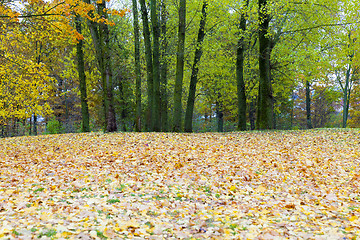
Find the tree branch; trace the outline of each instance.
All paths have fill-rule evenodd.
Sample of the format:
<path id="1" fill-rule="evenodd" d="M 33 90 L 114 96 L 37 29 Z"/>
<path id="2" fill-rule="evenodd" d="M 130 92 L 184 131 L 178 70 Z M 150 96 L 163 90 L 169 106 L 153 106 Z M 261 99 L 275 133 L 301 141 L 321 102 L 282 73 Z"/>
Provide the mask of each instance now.
<path id="1" fill-rule="evenodd" d="M 346 23 L 341 23 L 325 24 L 319 25 L 306 28 L 294 30 L 291 30 L 282 32 L 282 34 L 294 33 L 299 32 L 306 31 L 319 28 L 326 27 L 341 26 L 345 26 L 349 25 L 356 24 L 360 23 L 360 21 L 356 21 L 358 22 Z"/>

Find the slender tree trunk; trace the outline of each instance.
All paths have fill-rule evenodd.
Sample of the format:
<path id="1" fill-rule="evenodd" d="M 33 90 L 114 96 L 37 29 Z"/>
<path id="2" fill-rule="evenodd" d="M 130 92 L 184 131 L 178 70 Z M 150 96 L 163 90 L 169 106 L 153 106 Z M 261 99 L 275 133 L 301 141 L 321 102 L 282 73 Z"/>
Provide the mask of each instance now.
<path id="1" fill-rule="evenodd" d="M 236 71 L 237 83 L 237 87 L 238 109 L 238 130 L 243 131 L 247 130 L 246 129 L 246 96 L 245 92 L 244 69 L 244 57 L 245 45 L 244 41 L 245 37 L 244 37 L 246 30 L 246 17 L 244 12 L 242 12 L 240 19 L 240 24 L 241 36 L 238 42 L 237 49 Z M 247 0 L 245 6 L 243 7 L 247 8 L 249 3 L 249 0 Z"/>
<path id="2" fill-rule="evenodd" d="M 33 117 L 33 135 L 36 136 L 38 135 L 37 126 L 37 116 L 34 112 Z"/>
<path id="3" fill-rule="evenodd" d="M 154 105 L 153 109 L 152 124 L 152 130 L 157 132 L 161 131 L 161 117 L 160 112 L 161 114 L 160 83 L 160 30 L 158 22 L 157 5 L 157 0 L 150 0 L 151 18 L 153 38 L 153 92 L 154 100 L 153 105 Z"/>
<path id="4" fill-rule="evenodd" d="M 183 85 L 184 65 L 184 58 L 185 36 L 186 14 L 186 0 L 180 0 L 179 13 L 178 36 L 177 56 L 176 69 L 176 77 L 174 91 L 174 101 L 173 130 L 176 132 L 180 132 L 182 123 L 182 89 Z"/>
<path id="5" fill-rule="evenodd" d="M 166 23 L 168 18 L 168 13 L 166 7 L 165 0 L 162 0 L 161 5 L 161 33 L 162 37 L 161 48 L 162 50 L 160 75 L 161 99 L 161 117 L 162 131 L 166 132 L 169 131 L 168 120 L 168 105 L 167 84 L 167 73 L 168 69 L 167 56 L 169 50 L 168 48 L 167 31 L 167 27 Z"/>
<path id="6" fill-rule="evenodd" d="M 342 127 L 345 128 L 347 127 L 348 112 L 349 106 L 350 93 L 349 89 L 350 81 L 351 70 L 351 66 L 350 64 L 346 72 L 345 80 L 345 84 L 343 90 L 343 118 Z"/>
<path id="7" fill-rule="evenodd" d="M 134 44 L 135 50 L 134 54 L 135 62 L 136 87 L 136 107 L 135 126 L 135 130 L 136 132 L 140 132 L 142 128 L 141 115 L 142 106 L 141 105 L 141 76 L 140 55 L 140 32 L 139 28 L 138 15 L 137 0 L 132 0 L 133 19 L 134 35 Z"/>
<path id="8" fill-rule="evenodd" d="M 258 129 L 271 129 L 273 126 L 273 100 L 271 80 L 270 73 L 270 40 L 267 35 L 269 28 L 270 17 L 267 11 L 267 0 L 259 0 L 259 19 L 260 23 L 259 30 L 259 69 L 260 73 L 258 101 L 258 109 L 257 120 L 256 124 Z"/>
<path id="9" fill-rule="evenodd" d="M 202 48 L 202 44 L 205 36 L 206 12 L 207 6 L 207 1 L 203 1 L 202 12 L 198 34 L 196 47 L 195 52 L 194 60 L 192 68 L 192 72 L 190 82 L 189 92 L 185 117 L 185 126 L 184 128 L 185 132 L 192 132 L 192 121 L 195 101 L 196 87 L 198 79 L 199 63 L 203 52 Z"/>
<path id="10" fill-rule="evenodd" d="M 151 122 L 152 123 L 153 104 L 154 100 L 153 93 L 154 95 L 153 82 L 153 73 L 152 52 L 150 34 L 149 23 L 146 4 L 144 0 L 140 0 L 141 12 L 142 19 L 143 25 L 143 32 L 145 47 L 146 69 L 147 67 L 147 85 L 148 105 L 146 123 L 145 123 L 147 132 L 152 130 Z"/>
<path id="11" fill-rule="evenodd" d="M 33 135 L 32 134 L 32 116 L 30 116 L 29 121 L 29 136 Z"/>
<path id="12" fill-rule="evenodd" d="M 79 84 L 81 104 L 82 122 L 81 132 L 88 132 L 90 131 L 89 120 L 89 115 L 87 99 L 87 92 L 86 85 L 85 72 L 84 59 L 83 44 L 83 40 L 78 40 L 77 47 L 77 55 L 78 65 L 77 63 L 79 78 Z M 75 20 L 76 28 L 77 32 L 81 34 L 82 33 L 81 18 L 79 15 L 76 15 Z"/>
<path id="13" fill-rule="evenodd" d="M 312 129 L 311 114 L 311 99 L 310 88 L 310 84 L 308 80 L 306 80 L 306 106 L 307 122 L 307 127 L 308 129 Z"/>
<path id="14" fill-rule="evenodd" d="M 250 125 L 251 130 L 255 130 L 255 111 L 256 113 L 255 106 L 255 102 L 254 104 L 255 100 L 253 98 L 250 103 L 249 115 Z"/>
<path id="15" fill-rule="evenodd" d="M 216 102 L 216 109 L 217 125 L 217 132 L 222 132 L 224 131 L 223 127 L 224 123 L 223 116 L 223 112 L 222 105 L 220 101 L 221 101 L 220 98 L 221 100 L 221 95 L 219 92 L 218 96 L 218 100 Z"/>

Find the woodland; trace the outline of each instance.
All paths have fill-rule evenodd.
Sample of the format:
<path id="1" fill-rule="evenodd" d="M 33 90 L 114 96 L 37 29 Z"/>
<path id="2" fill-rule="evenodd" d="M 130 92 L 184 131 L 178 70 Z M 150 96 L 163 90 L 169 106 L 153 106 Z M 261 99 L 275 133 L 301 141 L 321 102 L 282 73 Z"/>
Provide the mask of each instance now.
<path id="1" fill-rule="evenodd" d="M 0 52 L 0 118 L 1 136 L 36 135 L 42 133 L 61 133 L 99 131 L 134 131 L 217 132 L 243 130 L 332 128 L 337 127 L 360 127 L 360 99 L 358 65 L 359 4 L 356 0 L 336 1 L 315 0 L 293 1 L 246 0 L 242 1 L 188 1 L 184 0 L 172 1 L 124 1 L 56 0 L 52 1 L 30 0 L 0 0 L 0 37 L 2 42 Z"/>

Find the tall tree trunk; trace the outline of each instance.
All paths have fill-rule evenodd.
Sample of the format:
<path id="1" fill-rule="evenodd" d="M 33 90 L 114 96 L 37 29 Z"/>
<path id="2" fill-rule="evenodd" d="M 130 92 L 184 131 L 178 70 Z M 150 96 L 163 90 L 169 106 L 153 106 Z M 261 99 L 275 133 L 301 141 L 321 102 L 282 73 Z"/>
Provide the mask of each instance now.
<path id="1" fill-rule="evenodd" d="M 244 69 L 244 61 L 245 41 L 244 43 L 246 28 L 246 17 L 244 12 L 242 12 L 241 15 L 240 20 L 240 24 L 241 36 L 238 42 L 237 49 L 236 69 L 237 85 L 238 112 L 238 130 L 243 131 L 247 130 L 246 129 L 246 96 L 245 92 Z M 249 0 L 247 0 L 245 6 L 246 10 L 249 4 Z"/>
<path id="2" fill-rule="evenodd" d="M 95 49 L 99 70 L 101 74 L 102 78 L 103 97 L 104 113 L 104 131 L 113 132 L 117 130 L 116 118 L 114 105 L 113 94 L 112 71 L 111 65 L 110 48 L 110 34 L 109 30 L 108 25 L 103 22 L 101 23 L 97 23 L 90 20 L 89 19 L 88 24 L 92 38 Z M 104 19 L 108 19 L 107 13 L 103 10 L 105 10 L 105 0 L 101 0 L 97 2 L 97 6 L 98 14 Z M 91 0 L 84 0 L 85 3 L 91 4 Z"/>
<path id="3" fill-rule="evenodd" d="M 107 132 L 113 132 L 117 131 L 116 115 L 115 112 L 113 92 L 113 79 L 111 59 L 110 52 L 110 33 L 108 25 L 104 22 L 99 24 L 100 35 L 103 40 L 103 50 L 104 72 L 105 85 L 104 90 L 106 87 L 106 100 L 108 107 L 108 119 L 106 129 Z M 108 19 L 107 13 L 104 11 L 106 6 L 105 5 L 105 0 L 102 0 L 101 3 L 98 3 L 98 10 L 101 15 L 103 19 Z"/>
<path id="4" fill-rule="evenodd" d="M 179 11 L 178 35 L 177 57 L 176 68 L 176 77 L 174 89 L 174 101 L 173 130 L 176 132 L 180 132 L 182 123 L 182 89 L 183 85 L 184 65 L 184 58 L 185 36 L 186 14 L 186 0 L 180 0 Z"/>
<path id="5" fill-rule="evenodd" d="M 134 35 L 134 45 L 135 49 L 134 54 L 135 60 L 135 64 L 136 86 L 136 107 L 135 126 L 135 130 L 136 132 L 140 132 L 142 128 L 141 115 L 142 106 L 141 105 L 141 76 L 140 55 L 140 33 L 138 19 L 138 15 L 137 0 L 132 0 L 133 19 Z"/>
<path id="6" fill-rule="evenodd" d="M 153 71 L 152 54 L 151 43 L 150 34 L 149 23 L 146 4 L 144 0 L 140 0 L 141 12 L 142 19 L 143 25 L 143 32 L 145 47 L 146 69 L 147 67 L 147 88 L 148 102 L 148 106 L 145 126 L 147 131 L 151 131 L 152 129 L 152 118 L 154 97 L 153 96 L 154 92 L 153 87 Z"/>
<path id="7" fill-rule="evenodd" d="M 166 132 L 170 130 L 169 129 L 168 123 L 169 125 L 168 116 L 168 106 L 167 83 L 167 72 L 168 70 L 167 55 L 169 51 L 168 47 L 167 32 L 167 27 L 166 23 L 168 18 L 168 13 L 166 7 L 165 0 L 162 0 L 161 5 L 161 33 L 162 39 L 161 46 L 162 52 L 161 59 L 160 80 L 161 104 L 161 117 L 162 131 Z"/>
<path id="8" fill-rule="evenodd" d="M 270 40 L 268 36 L 267 36 L 269 28 L 270 17 L 267 11 L 267 0 L 259 0 L 259 19 L 260 23 L 259 30 L 259 69 L 260 73 L 259 88 L 257 121 L 256 124 L 258 129 L 271 129 L 273 126 L 273 100 L 271 80 L 270 73 Z"/>
<path id="9" fill-rule="evenodd" d="M 157 132 L 161 131 L 161 114 L 160 116 L 161 111 L 160 90 L 160 30 L 158 22 L 157 5 L 157 0 L 150 0 L 151 18 L 153 38 L 153 91 L 154 100 L 153 105 L 152 128 L 153 131 Z"/>
<path id="10" fill-rule="evenodd" d="M 349 107 L 350 93 L 350 80 L 351 70 L 351 66 L 350 64 L 346 72 L 345 80 L 345 84 L 343 88 L 343 118 L 342 127 L 345 128 L 347 127 L 348 111 Z"/>
<path id="11" fill-rule="evenodd" d="M 310 88 L 310 84 L 308 80 L 306 80 L 306 107 L 307 123 L 307 127 L 308 129 L 312 129 L 311 114 L 311 99 Z"/>
<path id="12" fill-rule="evenodd" d="M 77 47 L 77 59 L 78 61 L 77 68 L 78 66 L 79 84 L 81 105 L 82 121 L 81 131 L 84 132 L 88 132 L 90 131 L 89 120 L 89 115 L 87 99 L 87 91 L 86 87 L 85 70 L 84 61 L 83 44 L 83 40 L 78 40 Z M 81 34 L 82 33 L 81 18 L 79 15 L 76 15 L 75 20 L 76 28 L 77 32 Z"/>
<path id="13" fill-rule="evenodd" d="M 190 82 L 189 92 L 185 117 L 185 126 L 184 128 L 185 132 L 192 132 L 192 121 L 194 108 L 196 89 L 196 87 L 198 79 L 199 63 L 203 52 L 202 49 L 202 45 L 205 35 L 206 14 L 207 4 L 207 0 L 203 1 L 202 12 L 198 34 L 196 47 L 195 52 L 194 60 L 192 68 L 192 72 Z"/>

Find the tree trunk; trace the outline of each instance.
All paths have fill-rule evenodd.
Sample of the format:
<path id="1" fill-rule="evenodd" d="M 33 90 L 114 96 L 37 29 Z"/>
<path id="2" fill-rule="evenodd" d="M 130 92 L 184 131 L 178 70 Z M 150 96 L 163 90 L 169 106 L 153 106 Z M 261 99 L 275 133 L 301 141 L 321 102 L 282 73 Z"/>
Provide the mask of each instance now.
<path id="1" fill-rule="evenodd" d="M 243 131 L 247 130 L 246 129 L 246 96 L 245 92 L 244 69 L 244 54 L 245 48 L 244 37 L 246 29 L 246 17 L 243 11 L 240 18 L 240 24 L 241 36 L 238 42 L 237 49 L 236 69 L 237 85 L 238 112 L 238 130 Z M 249 0 L 247 0 L 245 6 L 243 7 L 247 8 L 249 3 Z"/>
<path id="2" fill-rule="evenodd" d="M 97 23 L 90 20 L 89 19 L 88 24 L 92 38 L 95 49 L 99 70 L 101 74 L 102 78 L 103 95 L 104 113 L 104 131 L 109 132 L 113 132 L 117 130 L 116 118 L 114 105 L 113 94 L 112 67 L 111 69 L 110 43 L 110 34 L 109 30 L 108 25 L 103 22 L 101 23 Z M 108 19 L 107 13 L 105 11 L 105 0 L 101 0 L 97 2 L 97 6 L 98 14 L 102 16 L 103 19 Z M 84 0 L 86 3 L 91 4 L 91 0 Z"/>
<path id="3" fill-rule="evenodd" d="M 258 109 L 257 120 L 256 125 L 258 130 L 267 129 L 271 129 L 273 126 L 273 100 L 271 80 L 270 73 L 270 40 L 267 35 L 268 34 L 270 18 L 269 14 L 267 12 L 267 0 L 259 0 L 259 19 L 260 23 L 259 30 L 259 65 L 260 77 L 259 84 L 258 105 Z"/>
<path id="4" fill-rule="evenodd" d="M 160 30 L 158 22 L 157 5 L 156 0 L 150 0 L 151 18 L 152 27 L 153 41 L 153 92 L 154 100 L 153 105 L 154 105 L 153 109 L 152 124 L 152 130 L 156 132 L 161 132 L 161 118 L 160 114 L 161 110 L 160 91 L 160 34 Z"/>
<path id="5" fill-rule="evenodd" d="M 311 99 L 310 88 L 310 84 L 308 80 L 306 80 L 306 106 L 307 122 L 307 127 L 308 129 L 312 129 L 311 114 Z"/>
<path id="6" fill-rule="evenodd" d="M 254 99 L 252 99 L 250 103 L 249 115 L 250 125 L 251 130 L 255 130 L 255 111 L 256 113 Z"/>
<path id="7" fill-rule="evenodd" d="M 106 82 L 104 78 L 105 75 L 104 70 L 104 54 L 103 56 L 104 49 L 103 45 L 102 36 L 100 33 L 98 24 L 94 21 L 88 20 L 87 22 L 90 32 L 95 51 L 97 61 L 98 65 L 98 69 L 101 75 L 102 80 L 103 100 L 102 98 L 103 103 L 104 125 L 104 130 L 105 132 L 107 128 L 108 116 L 108 105 L 106 100 L 107 98 L 107 91 Z M 85 3 L 90 4 L 91 4 L 91 0 L 84 0 Z M 90 12 L 89 16 L 93 16 L 92 12 Z"/>
<path id="8" fill-rule="evenodd" d="M 37 126 L 37 117 L 35 113 L 33 115 L 33 135 L 36 136 L 38 135 Z"/>
<path id="9" fill-rule="evenodd" d="M 115 113 L 113 93 L 113 81 L 112 77 L 113 77 L 112 71 L 110 51 L 110 32 L 107 24 L 103 22 L 99 24 L 100 35 L 103 41 L 103 50 L 104 72 L 104 78 L 106 83 L 104 89 L 106 88 L 106 101 L 108 105 L 108 119 L 106 129 L 107 132 L 113 132 L 117 131 L 116 115 Z M 99 13 L 104 19 L 108 19 L 107 13 L 105 11 L 105 0 L 102 0 L 101 3 L 98 3 L 98 7 Z"/>
<path id="10" fill-rule="evenodd" d="M 142 108 L 141 103 L 141 76 L 140 55 L 140 32 L 139 28 L 138 17 L 137 0 L 132 0 L 133 8 L 132 6 L 133 14 L 134 38 L 135 52 L 134 51 L 135 63 L 136 87 L 136 106 L 135 127 L 135 131 L 140 133 L 142 128 L 141 123 L 142 125 L 141 118 L 141 112 Z"/>
<path id="11" fill-rule="evenodd" d="M 217 125 L 217 132 L 222 132 L 224 131 L 223 126 L 224 125 L 223 114 L 222 105 L 220 101 L 221 97 L 221 95 L 219 92 L 218 96 L 218 100 L 216 102 L 216 109 Z"/>
<path id="12" fill-rule="evenodd" d="M 150 35 L 149 22 L 147 13 L 147 9 L 146 5 L 145 0 L 140 0 L 141 12 L 142 19 L 143 25 L 143 32 L 145 47 L 146 69 L 147 67 L 147 84 L 148 106 L 146 119 L 146 123 L 145 123 L 147 132 L 152 130 L 151 122 L 152 123 L 153 104 L 154 100 L 153 93 L 154 95 L 153 82 L 153 72 L 152 53 Z"/>
<path id="13" fill-rule="evenodd" d="M 82 121 L 81 131 L 84 132 L 88 132 L 90 131 L 89 120 L 89 115 L 87 99 L 86 81 L 85 76 L 84 56 L 83 49 L 83 40 L 78 40 L 77 47 L 77 59 L 78 61 L 77 68 L 78 66 L 79 84 L 81 105 Z M 76 15 L 75 20 L 76 28 L 77 32 L 81 34 L 82 30 L 81 21 L 81 17 L 78 15 Z"/>
<path id="14" fill-rule="evenodd" d="M 348 111 L 349 107 L 350 93 L 349 85 L 350 85 L 351 65 L 349 65 L 349 66 L 346 73 L 345 80 L 345 85 L 343 91 L 343 118 L 342 127 L 345 128 L 347 127 Z"/>
<path id="15" fill-rule="evenodd" d="M 173 129 L 176 133 L 181 131 L 182 117 L 182 88 L 183 84 L 184 66 L 184 58 L 185 36 L 186 14 L 186 0 L 180 0 L 179 12 L 178 35 L 177 57 L 176 68 L 176 77 L 174 89 L 174 102 Z"/>
<path id="16" fill-rule="evenodd" d="M 166 7 L 165 0 L 162 0 L 161 5 L 161 33 L 162 37 L 161 48 L 162 50 L 160 70 L 160 84 L 161 90 L 160 88 L 161 96 L 161 117 L 162 131 L 166 132 L 169 131 L 168 120 L 168 106 L 167 83 L 167 73 L 168 69 L 167 56 L 169 50 L 168 48 L 167 31 L 167 27 L 166 23 L 168 18 L 168 13 Z"/>
<path id="17" fill-rule="evenodd" d="M 190 82 L 189 92 L 185 117 L 185 126 L 184 128 L 185 132 L 192 132 L 192 121 L 194 108 L 196 89 L 196 87 L 198 79 L 199 63 L 203 52 L 202 49 L 202 45 L 205 35 L 206 13 L 207 6 L 207 2 L 205 0 L 203 3 L 202 9 L 202 13 L 198 34 L 196 47 L 195 52 L 194 60 L 192 68 L 192 72 Z"/>

